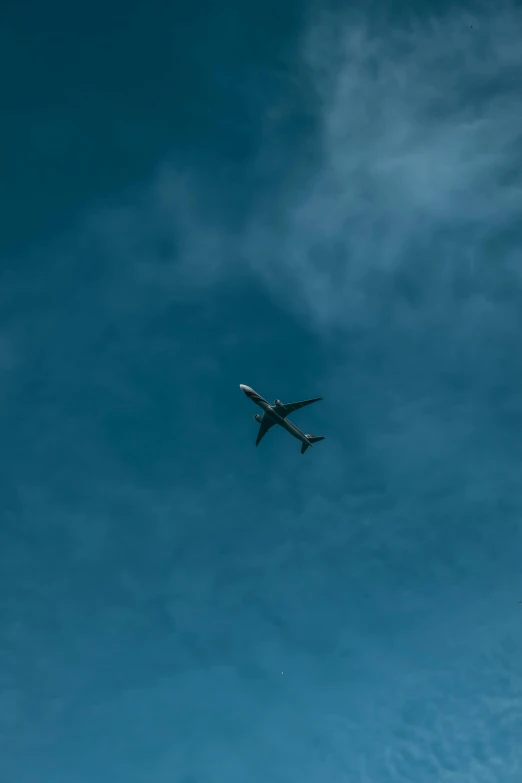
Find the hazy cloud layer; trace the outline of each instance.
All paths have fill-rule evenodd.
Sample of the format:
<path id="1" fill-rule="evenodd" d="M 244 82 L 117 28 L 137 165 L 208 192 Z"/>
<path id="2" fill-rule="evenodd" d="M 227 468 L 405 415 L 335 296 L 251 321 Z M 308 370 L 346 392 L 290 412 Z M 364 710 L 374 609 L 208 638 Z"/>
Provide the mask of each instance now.
<path id="1" fill-rule="evenodd" d="M 171 296 L 187 294 L 186 284 L 213 283 L 231 273 L 254 270 L 283 304 L 311 318 L 319 327 L 373 325 L 420 326 L 416 314 L 421 311 L 422 328 L 452 329 L 453 339 L 490 328 L 519 328 L 520 263 L 516 241 L 520 234 L 522 186 L 519 85 L 522 67 L 519 42 L 522 22 L 518 9 L 504 3 L 499 9 L 451 10 L 439 16 L 411 18 L 398 22 L 383 15 L 312 13 L 292 71 L 281 76 L 314 118 L 306 145 L 291 151 L 281 149 L 281 128 L 289 118 L 279 105 L 266 115 L 267 132 L 255 165 L 260 179 L 277 165 L 281 176 L 254 202 L 245 227 L 230 229 L 216 204 L 216 187 L 177 168 L 165 167 L 148 193 L 126 208 L 101 214 L 91 226 L 98 241 L 124 259 L 136 257 L 135 273 L 142 283 L 163 287 Z"/>
<path id="2" fill-rule="evenodd" d="M 441 328 L 451 319 L 465 320 L 469 329 L 478 329 L 500 297 L 505 308 L 502 318 L 516 318 L 520 279 L 520 261 L 512 233 L 520 223 L 522 189 L 519 82 L 522 71 L 522 53 L 518 45 L 522 24 L 519 12 L 504 5 L 500 10 L 483 10 L 473 14 L 451 9 L 445 16 L 399 24 L 388 18 L 362 19 L 359 13 L 315 17 L 303 44 L 307 76 L 312 80 L 319 119 L 320 149 L 317 170 L 296 184 L 289 182 L 262 223 L 256 214 L 247 242 L 247 256 L 281 296 L 285 295 L 279 283 L 281 272 L 291 280 L 309 314 L 323 326 L 381 322 L 387 318 L 410 324 L 416 310 L 422 310 L 422 322 Z M 383 313 L 382 293 L 394 293 L 392 311 Z M 457 332 L 461 322 L 450 326 Z"/>

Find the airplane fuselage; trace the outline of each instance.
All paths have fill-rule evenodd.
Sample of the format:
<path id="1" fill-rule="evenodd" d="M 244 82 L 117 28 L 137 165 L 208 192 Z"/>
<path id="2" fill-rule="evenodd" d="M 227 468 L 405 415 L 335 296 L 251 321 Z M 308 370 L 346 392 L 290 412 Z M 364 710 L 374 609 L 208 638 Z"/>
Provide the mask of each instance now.
<path id="1" fill-rule="evenodd" d="M 250 399 L 263 410 L 265 415 L 275 423 L 282 427 L 294 437 L 307 445 L 311 445 L 305 434 L 284 416 L 281 416 L 277 411 L 278 405 L 272 405 L 249 387 L 241 384 L 240 388 L 246 395 Z"/>

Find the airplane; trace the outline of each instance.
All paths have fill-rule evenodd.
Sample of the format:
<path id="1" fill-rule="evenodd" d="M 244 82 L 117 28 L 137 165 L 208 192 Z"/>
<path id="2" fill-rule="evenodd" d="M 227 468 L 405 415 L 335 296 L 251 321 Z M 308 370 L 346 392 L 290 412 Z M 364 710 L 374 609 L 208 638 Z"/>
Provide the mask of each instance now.
<path id="1" fill-rule="evenodd" d="M 244 394 L 263 410 L 263 415 L 255 414 L 254 418 L 260 425 L 256 441 L 256 448 L 269 429 L 276 424 L 281 426 L 296 438 L 302 442 L 301 450 L 301 454 L 305 453 L 307 449 L 315 443 L 324 440 L 324 436 L 314 436 L 310 434 L 305 434 L 287 419 L 288 415 L 299 409 L 322 399 L 321 397 L 301 401 L 292 403 L 283 404 L 281 400 L 275 399 L 273 406 L 247 385 L 240 384 L 240 388 Z"/>

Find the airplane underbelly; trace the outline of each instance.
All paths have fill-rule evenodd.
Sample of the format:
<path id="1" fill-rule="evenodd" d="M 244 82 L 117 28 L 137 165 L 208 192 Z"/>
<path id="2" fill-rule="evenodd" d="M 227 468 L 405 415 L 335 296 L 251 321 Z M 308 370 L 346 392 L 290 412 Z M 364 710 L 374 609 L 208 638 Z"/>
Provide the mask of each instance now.
<path id="1" fill-rule="evenodd" d="M 282 421 L 282 425 L 288 432 L 299 440 L 303 440 L 304 437 L 300 431 L 290 422 L 285 419 Z"/>

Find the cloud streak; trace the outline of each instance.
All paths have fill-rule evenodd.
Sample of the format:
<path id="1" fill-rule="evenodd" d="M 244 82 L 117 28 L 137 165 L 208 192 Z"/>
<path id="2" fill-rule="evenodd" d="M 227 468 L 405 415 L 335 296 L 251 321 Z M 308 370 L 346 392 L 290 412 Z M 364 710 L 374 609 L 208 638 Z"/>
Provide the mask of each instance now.
<path id="1" fill-rule="evenodd" d="M 449 321 L 454 334 L 488 327 L 492 318 L 502 318 L 509 328 L 517 326 L 520 268 L 514 240 L 519 234 L 522 188 L 519 86 L 522 64 L 519 45 L 522 18 L 518 9 L 508 3 L 493 10 L 484 5 L 470 11 L 456 9 L 437 16 L 396 20 L 380 14 L 310 12 L 308 29 L 301 40 L 293 70 L 286 75 L 289 91 L 298 95 L 302 111 L 313 118 L 307 143 L 291 150 L 280 127 L 289 117 L 276 106 L 266 116 L 267 130 L 255 164 L 260 186 L 265 171 L 280 167 L 274 184 L 260 187 L 260 196 L 248 198 L 242 219 L 232 226 L 220 206 L 220 186 L 175 164 L 162 167 L 152 186 L 142 194 L 129 193 L 126 204 L 101 210 L 70 237 L 72 244 L 104 256 L 113 273 L 118 295 L 126 286 L 131 310 L 151 292 L 175 302 L 213 285 L 252 275 L 267 286 L 278 302 L 311 319 L 319 330 L 387 324 L 445 328 Z"/>
<path id="2" fill-rule="evenodd" d="M 246 254 L 261 277 L 278 293 L 281 272 L 291 280 L 301 298 L 301 306 L 323 327 L 380 321 L 383 291 L 392 289 L 395 295 L 390 316 L 397 321 L 411 319 L 413 309 L 423 309 L 422 321 L 432 318 L 440 327 L 450 318 L 485 318 L 503 283 L 520 293 L 520 270 L 513 252 L 501 250 L 503 238 L 519 224 L 522 188 L 520 122 L 520 106 L 517 87 L 522 69 L 522 56 L 516 44 L 522 25 L 519 11 L 505 6 L 497 11 L 483 9 L 474 15 L 456 9 L 437 19 L 415 20 L 406 25 L 384 19 L 365 20 L 357 13 L 324 16 L 319 22 L 315 19 L 302 45 L 307 74 L 312 81 L 318 113 L 319 165 L 306 182 L 288 183 L 262 222 L 256 214 L 246 238 Z"/>

